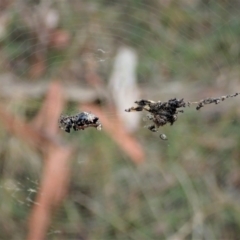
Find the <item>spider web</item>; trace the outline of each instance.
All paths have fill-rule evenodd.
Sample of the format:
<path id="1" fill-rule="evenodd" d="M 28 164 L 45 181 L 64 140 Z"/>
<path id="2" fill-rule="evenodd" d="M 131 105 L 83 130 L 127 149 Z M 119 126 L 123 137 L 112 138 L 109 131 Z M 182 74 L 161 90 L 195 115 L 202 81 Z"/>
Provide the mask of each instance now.
<path id="1" fill-rule="evenodd" d="M 122 49 L 131 49 L 136 61 L 134 76 L 139 98 L 166 101 L 174 97 L 194 102 L 207 97 L 216 97 L 239 92 L 239 62 L 240 58 L 239 31 L 239 3 L 235 1 L 153 1 L 118 1 L 96 0 L 90 2 L 57 0 L 53 1 L 33 0 L 29 1 L 14 1 L 1 3 L 0 31 L 1 79 L 9 75 L 30 85 L 36 85 L 58 79 L 69 87 L 107 90 L 100 104 L 111 123 L 116 121 L 115 109 L 121 115 L 117 106 L 129 108 L 135 104 L 126 97 L 130 87 L 124 78 L 114 82 L 109 80 L 113 78 L 116 60 Z M 46 239 L 226 239 L 238 239 L 239 225 L 239 133 L 238 96 L 216 105 L 209 105 L 198 111 L 193 108 L 186 108 L 174 124 L 161 127 L 156 134 L 144 128 L 146 116 L 143 112 L 125 113 L 128 118 L 136 118 L 132 127 L 128 129 L 141 145 L 146 156 L 145 163 L 135 167 L 127 155 L 105 131 L 99 132 L 94 129 L 63 135 L 67 142 L 78 146 L 71 163 L 71 176 L 68 194 L 64 202 L 54 215 Z M 0 169 L 0 192 L 1 198 L 0 239 L 26 239 L 27 220 L 34 205 L 39 203 L 35 201 L 42 175 L 42 155 L 32 149 L 20 139 L 10 135 L 1 126 Z M 14 97 L 15 89 L 7 100 L 3 98 L 3 102 L 11 111 L 27 120 L 33 118 L 41 107 L 43 96 L 37 98 L 20 100 Z M 65 112 L 73 115 L 79 111 L 79 103 L 70 98 Z M 158 136 L 165 133 L 169 140 L 164 141 Z M 131 122 L 124 122 L 126 129 Z"/>

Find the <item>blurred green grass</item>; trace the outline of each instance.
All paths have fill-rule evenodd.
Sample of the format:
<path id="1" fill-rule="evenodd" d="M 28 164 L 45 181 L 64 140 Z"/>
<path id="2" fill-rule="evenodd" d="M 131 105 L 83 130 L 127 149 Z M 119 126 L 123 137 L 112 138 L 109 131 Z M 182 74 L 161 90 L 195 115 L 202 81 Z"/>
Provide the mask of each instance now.
<path id="1" fill-rule="evenodd" d="M 77 150 L 72 161 L 72 171 L 70 189 L 64 204 L 54 217 L 47 239 L 77 239 L 81 236 L 85 239 L 168 239 L 175 234 L 180 235 L 182 226 L 190 226 L 184 239 L 222 239 L 233 240 L 238 238 L 240 228 L 238 203 L 239 195 L 239 179 L 232 172 L 239 172 L 239 112 L 237 106 L 233 105 L 226 113 L 208 117 L 203 108 L 200 113 L 188 108 L 173 126 L 167 126 L 161 129 L 168 137 L 168 141 L 162 141 L 158 136 L 141 127 L 135 134 L 141 142 L 147 157 L 145 164 L 136 167 L 104 131 L 100 132 L 91 129 L 65 136 L 66 141 L 77 145 Z M 168 5 L 153 0 L 148 2 L 144 1 L 93 1 L 81 3 L 70 1 L 63 6 L 56 1 L 55 8 L 61 13 L 61 26 L 75 36 L 85 31 L 90 43 L 90 51 L 94 52 L 99 47 L 110 52 L 110 60 L 99 66 L 99 71 L 103 79 L 107 80 L 111 66 L 112 54 L 120 44 L 128 44 L 134 47 L 139 55 L 138 78 L 142 88 L 154 86 L 156 88 L 174 81 L 179 81 L 186 86 L 187 95 L 189 82 L 198 83 L 205 87 L 214 86 L 222 71 L 226 72 L 225 86 L 231 83 L 231 76 L 236 76 L 239 82 L 239 72 L 238 68 L 240 52 L 239 38 L 240 20 L 237 1 L 194 1 L 192 5 L 185 1 L 173 2 Z M 10 135 L 1 126 L 0 131 L 1 146 L 0 151 L 0 199 L 0 239 L 23 239 L 26 235 L 27 218 L 33 203 L 28 200 L 29 189 L 37 189 L 38 185 L 33 183 L 41 179 L 41 154 L 34 151 L 20 140 Z M 24 62 L 24 67 L 15 67 L 8 69 L 24 79 L 31 65 L 30 57 L 35 48 L 30 36 L 15 38 L 16 30 L 20 31 L 19 36 L 27 32 L 27 26 L 16 17 L 18 10 L 13 6 L 9 11 L 14 15 L 5 39 L 1 44 L 0 50 L 10 63 L 17 59 Z M 82 57 L 80 49 L 87 48 L 84 44 L 74 40 L 74 44 L 82 44 L 73 51 L 70 46 L 63 50 L 48 49 L 46 56 L 47 68 L 45 75 L 49 81 L 54 77 L 61 77 L 61 67 L 68 75 L 70 62 L 76 62 Z M 26 119 L 31 119 L 40 108 L 40 101 L 10 103 L 9 109 Z M 78 111 L 76 105 L 70 104 L 67 111 L 73 113 Z M 7 71 L 1 67 L 1 72 Z M 221 108 L 222 103 L 215 108 Z"/>

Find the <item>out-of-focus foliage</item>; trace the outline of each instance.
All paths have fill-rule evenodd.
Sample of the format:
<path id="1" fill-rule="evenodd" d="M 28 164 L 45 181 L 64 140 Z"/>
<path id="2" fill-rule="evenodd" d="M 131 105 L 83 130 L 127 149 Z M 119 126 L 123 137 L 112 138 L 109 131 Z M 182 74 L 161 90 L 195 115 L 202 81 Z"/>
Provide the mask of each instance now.
<path id="1" fill-rule="evenodd" d="M 138 79 L 143 92 L 147 89 L 147 97 L 156 99 L 191 96 L 192 85 L 202 88 L 203 92 L 195 97 L 219 96 L 239 91 L 240 75 L 239 69 L 240 57 L 240 6 L 238 1 L 213 1 L 133 0 L 112 1 L 104 0 L 80 1 L 76 0 L 34 1 L 11 0 L 0 3 L 0 30 L 0 74 L 11 72 L 26 81 L 51 81 L 56 78 L 71 84 L 87 85 L 89 68 L 94 69 L 103 79 L 103 85 L 107 86 L 115 51 L 119 46 L 130 45 L 139 53 Z M 73 158 L 69 192 L 62 206 L 56 213 L 46 239 L 152 239 L 221 239 L 232 240 L 239 239 L 240 223 L 239 215 L 240 177 L 239 159 L 240 155 L 239 114 L 238 98 L 229 100 L 228 105 L 208 106 L 199 112 L 187 110 L 172 127 L 166 126 L 160 130 L 169 137 L 167 141 L 162 141 L 159 137 L 143 128 L 139 129 L 135 134 L 140 141 L 146 154 L 146 162 L 136 167 L 104 131 L 99 132 L 92 129 L 68 135 L 63 133 L 65 141 L 77 145 L 77 150 Z M 1 125 L 0 133 L 0 239 L 25 239 L 27 228 L 27 221 L 41 177 L 42 162 L 40 153 L 33 150 L 21 140 L 12 136 Z M 40 108 L 41 100 L 27 100 L 19 101 L 2 99 L 9 109 L 26 120 L 30 120 Z M 166 93 L 162 97 L 158 93 L 162 87 L 173 86 L 177 95 L 171 96 Z M 70 101 L 66 111 L 73 113 L 78 112 L 78 105 Z M 179 83 L 185 89 L 178 95 Z"/>

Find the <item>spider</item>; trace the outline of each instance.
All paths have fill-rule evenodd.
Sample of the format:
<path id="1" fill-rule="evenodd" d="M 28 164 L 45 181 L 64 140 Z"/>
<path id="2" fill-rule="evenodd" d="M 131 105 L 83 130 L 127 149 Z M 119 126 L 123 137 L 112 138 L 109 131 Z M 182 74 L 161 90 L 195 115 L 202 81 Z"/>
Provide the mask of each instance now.
<path id="1" fill-rule="evenodd" d="M 69 133 L 72 127 L 74 131 L 83 130 L 86 128 L 90 127 L 94 127 L 98 129 L 96 130 L 101 130 L 102 125 L 101 124 L 98 117 L 91 113 L 86 112 L 82 112 L 78 114 L 73 116 L 65 116 L 61 115 L 59 119 L 59 128 L 60 128 Z"/>

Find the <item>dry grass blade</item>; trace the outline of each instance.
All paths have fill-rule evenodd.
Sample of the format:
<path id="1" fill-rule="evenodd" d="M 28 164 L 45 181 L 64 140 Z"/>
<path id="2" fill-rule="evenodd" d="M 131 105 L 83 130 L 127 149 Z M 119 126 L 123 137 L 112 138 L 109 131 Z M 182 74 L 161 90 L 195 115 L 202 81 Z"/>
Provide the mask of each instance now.
<path id="1" fill-rule="evenodd" d="M 134 163 L 138 164 L 143 162 L 145 158 L 142 148 L 135 138 L 129 133 L 127 131 L 124 127 L 120 120 L 117 116 L 118 115 L 114 116 L 114 121 L 111 121 L 108 117 L 106 113 L 105 113 L 99 108 L 93 105 L 87 104 L 89 105 L 81 105 L 81 109 L 83 109 L 87 111 L 90 111 L 97 115 L 101 121 L 104 127 L 103 128 L 114 140 L 119 146 L 131 159 Z"/>
<path id="2" fill-rule="evenodd" d="M 29 226 L 29 231 L 28 240 L 39 240 L 44 239 L 47 230 L 49 225 L 53 208 L 60 204 L 64 197 L 67 188 L 69 176 L 69 171 L 68 162 L 72 152 L 71 148 L 67 146 L 55 145 L 50 145 L 47 149 L 43 174 L 40 190 L 37 197 L 36 201 L 38 204 L 34 206 L 32 213 L 30 217 Z M 41 125 L 42 130 L 48 133 L 51 138 L 56 138 L 58 131 L 58 126 L 57 121 L 58 117 L 62 111 L 64 103 L 62 87 L 58 82 L 53 82 L 50 88 L 45 101 L 43 105 L 42 109 L 39 114 L 37 123 Z"/>
<path id="3" fill-rule="evenodd" d="M 29 123 L 24 122 L 23 120 L 9 112 L 8 112 L 4 106 L 0 105 L 0 120 L 3 124 L 4 127 L 12 134 L 27 142 L 29 144 L 33 146 L 42 150 L 48 145 L 58 145 L 59 141 L 56 139 L 54 139 L 32 127 Z"/>
<path id="4" fill-rule="evenodd" d="M 58 148 L 54 147 L 51 149 L 50 147 L 49 151 L 48 156 L 46 156 L 44 169 L 40 189 L 37 197 L 35 201 L 38 204 L 35 204 L 29 219 L 29 227 L 28 240 L 41 240 L 45 239 L 46 233 L 48 229 L 51 219 L 52 210 L 58 206 L 62 201 L 66 193 L 67 188 L 69 180 L 69 172 L 68 161 L 70 157 L 72 152 L 70 148 L 64 148 L 60 147 Z"/>
<path id="5" fill-rule="evenodd" d="M 64 102 L 61 87 L 57 82 L 52 84 L 43 107 L 38 116 L 38 125 L 42 129 L 37 129 L 8 112 L 5 107 L 0 105 L 0 119 L 7 130 L 12 134 L 27 142 L 37 148 L 39 148 L 45 152 L 46 156 L 43 176 L 41 186 L 36 201 L 39 204 L 35 204 L 29 222 L 29 232 L 28 239 L 35 240 L 44 239 L 49 223 L 52 209 L 59 204 L 63 198 L 66 191 L 69 174 L 68 161 L 72 152 L 71 148 L 62 144 L 57 136 L 58 129 L 57 120 L 59 115 L 62 110 Z"/>

